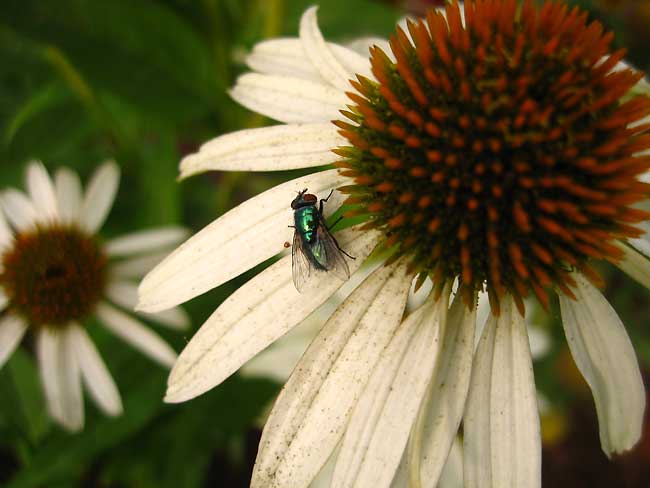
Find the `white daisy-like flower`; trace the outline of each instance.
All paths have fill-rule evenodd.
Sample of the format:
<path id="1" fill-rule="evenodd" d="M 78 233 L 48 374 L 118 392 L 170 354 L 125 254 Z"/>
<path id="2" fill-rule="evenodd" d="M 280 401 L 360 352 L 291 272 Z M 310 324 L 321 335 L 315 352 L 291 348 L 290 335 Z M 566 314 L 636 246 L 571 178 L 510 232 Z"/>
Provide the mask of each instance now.
<path id="1" fill-rule="evenodd" d="M 119 168 L 114 162 L 105 163 L 96 170 L 84 193 L 78 174 L 66 168 L 59 169 L 52 180 L 42 163 L 34 162 L 28 165 L 26 179 L 27 193 L 14 189 L 4 190 L 0 195 L 0 366 L 5 363 L 27 333 L 33 335 L 38 366 L 49 413 L 54 420 L 70 431 L 80 430 L 84 424 L 82 383 L 98 407 L 107 415 L 116 416 L 122 412 L 122 403 L 117 387 L 84 326 L 92 315 L 113 333 L 165 367 L 171 367 L 177 356 L 171 347 L 139 320 L 124 311 L 133 309 L 137 300 L 137 281 L 172 248 L 188 236 L 186 230 L 178 227 L 155 228 L 130 234 L 103 242 L 96 236 L 112 206 L 119 185 Z M 175 307 L 163 313 L 145 316 L 171 329 L 186 329 L 190 319 L 181 308 Z"/>
<path id="2" fill-rule="evenodd" d="M 629 94 L 642 76 L 620 63 L 624 51 L 609 52 L 612 37 L 580 10 L 549 1 L 538 10 L 531 1 L 495 0 L 452 4 L 398 30 L 388 44 L 375 40 L 369 59 L 346 47 L 326 42 L 317 27 L 315 7 L 304 12 L 299 38 L 269 40 L 256 45 L 247 61 L 253 72 L 241 75 L 230 95 L 244 106 L 283 124 L 228 134 L 212 140 L 181 162 L 181 177 L 209 170 L 261 171 L 319 167 L 333 162 L 338 169 L 325 169 L 278 186 L 236 207 L 183 244 L 142 280 L 139 307 L 152 312 L 175 306 L 227 281 L 278 253 L 291 237 L 289 201 L 303 188 L 323 198 L 338 188 L 325 207 L 326 216 L 343 201 L 354 208 L 345 215 L 365 216 L 366 223 L 335 234 L 341 248 L 357 259 L 346 261 L 353 275 L 375 247 L 391 248 L 393 256 L 363 280 L 333 313 L 300 360 L 283 389 L 266 423 L 251 483 L 253 487 L 307 487 L 328 460 L 334 464 L 331 487 L 435 486 L 463 421 L 464 487 L 540 487 L 541 449 L 539 418 L 524 306 L 525 296 L 534 296 L 546 308 L 557 293 L 564 327 L 575 360 L 594 393 L 604 451 L 609 455 L 630 449 L 640 437 L 646 399 L 635 353 L 620 319 L 594 284 L 600 282 L 591 262 L 606 259 L 650 287 L 650 258 L 644 226 L 650 215 L 636 206 L 648 201 L 650 186 L 643 179 L 650 166 L 648 124 L 642 120 L 650 113 L 650 97 Z M 186 401 L 219 384 L 252 357 L 302 321 L 343 285 L 335 272 L 308 293 L 298 294 L 291 281 L 291 257 L 286 256 L 246 283 L 217 308 L 180 355 L 170 375 L 166 401 Z M 418 286 L 430 278 L 434 286 L 424 302 L 405 314 L 407 297 L 414 278 Z M 476 324 L 478 294 L 487 293 L 491 307 L 485 324 Z M 474 336 L 478 326 L 482 328 L 476 353 Z"/>

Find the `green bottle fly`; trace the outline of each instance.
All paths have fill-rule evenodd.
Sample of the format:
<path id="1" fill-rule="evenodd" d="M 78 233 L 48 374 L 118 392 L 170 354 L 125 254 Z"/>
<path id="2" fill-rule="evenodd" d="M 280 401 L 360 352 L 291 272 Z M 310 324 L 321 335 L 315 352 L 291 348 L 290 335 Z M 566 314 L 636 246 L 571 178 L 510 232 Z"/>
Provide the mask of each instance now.
<path id="1" fill-rule="evenodd" d="M 292 274 L 295 287 L 300 292 L 314 271 L 319 272 L 332 272 L 341 279 L 345 280 L 349 279 L 349 269 L 343 254 L 354 259 L 342 250 L 328 228 L 322 214 L 324 204 L 330 197 L 332 193 L 326 198 L 319 201 L 316 195 L 307 193 L 307 189 L 303 189 L 291 203 L 291 207 L 294 211 L 294 234 L 292 250 Z"/>

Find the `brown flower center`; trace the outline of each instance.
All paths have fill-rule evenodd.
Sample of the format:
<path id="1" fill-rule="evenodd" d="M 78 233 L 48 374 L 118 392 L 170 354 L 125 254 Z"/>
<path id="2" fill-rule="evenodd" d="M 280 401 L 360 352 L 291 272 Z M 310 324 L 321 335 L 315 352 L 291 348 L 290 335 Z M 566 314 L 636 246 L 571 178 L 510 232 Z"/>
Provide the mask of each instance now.
<path id="1" fill-rule="evenodd" d="M 63 326 L 73 320 L 79 320 L 91 313 L 95 305 L 103 293 L 106 281 L 106 269 L 107 259 L 97 241 L 74 227 L 38 227 L 32 230 L 15 235 L 13 246 L 3 254 L 1 260 L 3 268 L 0 278 L 0 284 L 9 298 L 9 308 L 24 317 L 34 326 Z"/>
<path id="2" fill-rule="evenodd" d="M 464 3 L 464 22 L 459 4 L 447 5 L 446 16 L 432 9 L 423 21 L 408 24 L 411 39 L 400 28 L 390 41 L 395 62 L 377 47 L 371 48 L 371 64 L 377 82 L 360 77 L 352 83 L 357 92 L 349 94 L 355 105 L 342 113 L 353 122 L 335 122 L 353 146 L 339 148 L 342 172 L 356 179 L 356 184 L 342 190 L 351 194 L 348 203 L 359 204 L 374 226 L 385 230 L 388 244 L 398 246 L 399 255 L 409 254 L 413 271 L 440 284 L 458 277 L 469 304 L 479 289 L 486 289 L 497 314 L 499 298 L 506 292 L 512 294 L 523 311 L 523 298 L 531 291 L 547 306 L 549 287 L 571 295 L 568 285 L 574 284 L 569 271 L 576 269 L 597 280 L 588 262 L 592 259 L 618 260 L 622 256 L 614 241 L 641 234 L 632 224 L 648 219 L 650 215 L 630 206 L 649 196 L 650 185 L 639 182 L 637 176 L 650 168 L 650 158 L 634 155 L 650 147 L 649 124 L 629 125 L 650 114 L 650 99 L 643 95 L 621 100 L 643 76 L 629 69 L 613 70 L 624 55 L 623 50 L 610 54 L 609 47 L 613 37 L 597 22 L 587 23 L 587 13 L 560 3 L 546 2 L 539 10 L 528 0 L 518 9 L 516 0 L 484 0 Z"/>

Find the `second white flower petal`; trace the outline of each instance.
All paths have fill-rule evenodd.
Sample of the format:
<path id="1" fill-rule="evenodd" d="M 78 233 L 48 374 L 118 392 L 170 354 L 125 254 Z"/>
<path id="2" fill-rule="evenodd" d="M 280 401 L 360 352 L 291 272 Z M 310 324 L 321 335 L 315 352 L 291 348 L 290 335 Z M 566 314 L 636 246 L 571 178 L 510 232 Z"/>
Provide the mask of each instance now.
<path id="1" fill-rule="evenodd" d="M 650 258 L 640 253 L 634 248 L 621 243 L 617 243 L 618 247 L 623 251 L 623 258 L 617 265 L 620 269 L 645 287 L 650 288 Z"/>
<path id="2" fill-rule="evenodd" d="M 510 296 L 504 296 L 499 317 L 490 316 L 482 335 L 475 359 L 464 422 L 464 451 L 465 455 L 464 476 L 466 488 L 537 488 L 541 486 L 541 443 L 539 419 L 529 342 L 524 318 L 518 313 Z"/>
<path id="3" fill-rule="evenodd" d="M 108 283 L 106 290 L 106 295 L 109 300 L 127 310 L 133 310 L 137 303 L 137 285 L 131 282 L 117 279 Z M 143 312 L 135 312 L 144 317 L 157 322 L 172 329 L 183 330 L 187 329 L 190 324 L 190 318 L 183 308 L 179 307 L 174 307 L 164 311 L 151 314 Z"/>
<path id="4" fill-rule="evenodd" d="M 601 446 L 607 455 L 621 453 L 633 447 L 641 436 L 645 406 L 645 391 L 634 349 L 623 325 L 615 311 L 600 292 L 582 275 L 574 274 L 578 286 L 573 289 L 577 301 L 560 295 L 560 303 L 563 323 L 569 347 L 577 366 L 592 390 L 599 421 Z"/>
<path id="5" fill-rule="evenodd" d="M 323 78 L 306 55 L 303 44 L 299 38 L 280 38 L 263 41 L 255 45 L 251 53 L 246 59 L 248 66 L 254 71 L 265 74 L 285 76 L 303 79 L 323 84 L 329 83 L 329 76 Z M 349 74 L 349 78 L 356 74 L 360 74 L 368 78 L 373 79 L 368 58 L 368 47 L 361 53 L 350 45 L 346 47 L 333 43 L 326 43 L 336 58 Z M 380 40 L 381 45 L 387 45 L 386 41 Z"/>
<path id="6" fill-rule="evenodd" d="M 8 189 L 0 194 L 0 203 L 4 212 L 8 220 L 16 230 L 21 231 L 27 230 L 34 226 L 38 219 L 38 215 L 34 206 L 30 199 L 21 191 L 13 189 Z"/>
<path id="7" fill-rule="evenodd" d="M 176 354 L 172 348 L 161 338 L 151 330 L 137 320 L 103 301 L 97 307 L 97 315 L 106 327 L 118 336 L 154 360 L 166 367 L 171 367 L 176 359 Z"/>
<path id="8" fill-rule="evenodd" d="M 417 424 L 409 446 L 412 474 L 416 479 L 412 480 L 414 484 L 420 483 L 426 487 L 436 486 L 443 470 L 450 448 L 456 437 L 463 415 L 469 387 L 474 349 L 474 340 L 477 312 L 473 306 L 470 310 L 458 294 L 451 305 L 445 326 L 440 354 L 426 400 L 422 404 Z"/>
<path id="9" fill-rule="evenodd" d="M 272 171 L 305 168 L 329 164 L 338 159 L 331 149 L 347 144 L 346 140 L 339 134 L 335 126 L 329 122 L 325 123 L 283 125 L 243 130 L 221 136 L 203 145 L 197 153 L 185 157 L 180 164 L 181 178 L 210 170 L 231 171 Z"/>
<path id="10" fill-rule="evenodd" d="M 46 397 L 49 412 L 62 426 L 71 431 L 78 431 L 83 427 L 84 417 L 80 370 L 74 346 L 70 340 L 67 329 L 55 330 L 44 328 L 37 335 L 37 354 L 40 373 Z"/>
<path id="11" fill-rule="evenodd" d="M 410 340 L 406 341 L 402 354 L 394 354 L 392 359 L 389 352 L 392 342 L 385 351 L 385 361 L 398 360 L 394 368 L 386 368 L 383 372 L 378 366 L 373 375 L 381 375 L 380 384 L 376 386 L 369 383 L 355 410 L 347 429 L 340 455 L 341 464 L 348 468 L 342 471 L 348 475 L 341 479 L 341 486 L 388 488 L 397 470 L 409 437 L 410 432 L 431 379 L 440 346 L 440 332 L 444 327 L 447 316 L 448 290 L 436 303 L 431 296 L 428 302 L 406 319 L 401 325 L 393 340 L 413 328 Z M 349 437 L 357 446 L 346 453 L 346 441 Z M 371 405 L 361 405 L 367 395 L 374 397 Z M 356 458 L 359 463 L 349 463 Z"/>
<path id="12" fill-rule="evenodd" d="M 292 123 L 327 122 L 340 117 L 339 110 L 345 107 L 348 100 L 343 92 L 329 86 L 307 80 L 283 76 L 248 73 L 239 77 L 230 92 L 231 97 L 240 104 L 249 109 L 283 123 Z"/>
<path id="13" fill-rule="evenodd" d="M 316 70 L 321 75 L 322 79 L 343 92 L 352 88 L 348 80 L 354 77 L 354 71 L 348 71 L 337 58 L 324 39 L 318 26 L 317 19 L 317 6 L 312 6 L 303 13 L 300 23 L 300 38 L 305 54 Z M 360 58 L 359 65 L 367 67 L 369 62 L 353 51 L 349 51 L 349 57 Z"/>
<path id="14" fill-rule="evenodd" d="M 2 203 L 2 197 L 0 194 L 0 254 L 11 242 L 13 234 L 4 216 L 4 215 L 1 203 Z"/>
<path id="15" fill-rule="evenodd" d="M 414 336 L 422 324 L 426 312 L 431 313 L 430 307 L 421 307 L 413 312 L 402 322 L 388 345 L 382 353 L 362 394 L 354 407 L 341 444 L 332 480 L 333 486 L 342 487 L 351 487 L 359 485 L 359 471 L 366 463 L 366 458 L 369 453 L 369 447 L 375 436 L 378 424 L 383 421 L 382 417 L 387 398 L 394 384 L 397 375 L 409 347 L 414 345 Z M 403 446 L 395 445 L 392 438 L 390 443 L 385 443 L 385 437 L 384 442 L 388 449 L 395 449 L 394 457 L 402 458 Z M 403 427 L 410 431 L 409 419 L 399 419 Z M 376 480 L 371 484 L 365 485 L 376 487 L 385 485 L 377 485 Z M 379 468 L 387 468 L 385 464 Z"/>
<path id="16" fill-rule="evenodd" d="M 105 364 L 88 335 L 86 331 L 76 324 L 70 325 L 70 338 L 78 359 L 79 364 L 83 381 L 91 396 L 99 408 L 109 416 L 114 416 L 122 414 L 122 405 L 119 392 Z"/>
<path id="17" fill-rule="evenodd" d="M 57 170 L 54 182 L 60 217 L 61 221 L 69 224 L 78 220 L 83 198 L 83 192 L 81 182 L 77 173 L 65 167 Z"/>
<path id="18" fill-rule="evenodd" d="M 143 253 L 147 253 L 165 248 L 169 249 L 182 241 L 188 237 L 188 231 L 182 227 L 170 226 L 143 230 L 112 239 L 106 243 L 105 250 L 109 256 L 114 257 L 128 256 Z"/>
<path id="19" fill-rule="evenodd" d="M 58 204 L 54 187 L 46 169 L 41 162 L 31 162 L 28 166 L 27 171 L 26 182 L 28 191 L 38 215 L 39 220 L 45 222 L 51 222 L 59 217 Z"/>
<path id="20" fill-rule="evenodd" d="M 84 197 L 80 213 L 80 224 L 89 232 L 94 233 L 102 226 L 113 204 L 118 187 L 120 174 L 118 165 L 113 162 L 107 162 L 98 168 L 92 177 L 87 187 Z"/>
<path id="21" fill-rule="evenodd" d="M 17 316 L 8 313 L 7 315 L 0 317 L 0 369 L 4 365 L 19 344 L 27 329 L 27 325 L 24 320 Z"/>

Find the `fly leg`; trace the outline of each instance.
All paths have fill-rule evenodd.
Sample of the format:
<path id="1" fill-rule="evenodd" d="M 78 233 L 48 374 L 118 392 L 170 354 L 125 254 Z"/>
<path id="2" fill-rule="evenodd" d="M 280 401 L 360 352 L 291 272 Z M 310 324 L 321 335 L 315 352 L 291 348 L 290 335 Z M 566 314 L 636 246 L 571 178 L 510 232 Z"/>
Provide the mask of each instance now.
<path id="1" fill-rule="evenodd" d="M 326 198 L 320 200 L 319 212 L 322 220 L 328 230 L 330 230 L 336 226 L 342 219 L 343 217 L 341 216 L 331 225 L 328 226 L 324 221 L 323 212 L 324 207 L 324 203 L 327 202 L 332 195 L 334 190 L 332 189 L 329 194 Z"/>
<path id="2" fill-rule="evenodd" d="M 332 189 L 326 198 L 320 200 L 319 205 L 319 212 L 321 216 L 323 215 L 324 203 L 327 202 L 332 195 L 335 189 Z M 350 255 L 344 250 L 342 249 L 334 236 L 330 234 L 330 236 L 334 242 L 338 250 L 350 259 L 354 260 L 357 258 Z M 326 226 L 328 231 L 336 226 L 343 218 L 341 215 L 331 226 Z"/>
<path id="3" fill-rule="evenodd" d="M 339 251 L 349 258 L 353 260 L 357 260 L 355 259 L 357 258 L 350 255 L 344 250 L 342 249 L 336 239 L 333 235 L 330 235 L 336 246 Z"/>
<path id="4" fill-rule="evenodd" d="M 320 200 L 319 205 L 319 211 L 322 216 L 323 213 L 324 203 L 328 201 L 331 196 L 332 196 L 334 189 L 332 189 L 329 194 L 328 197 L 325 198 Z"/>

